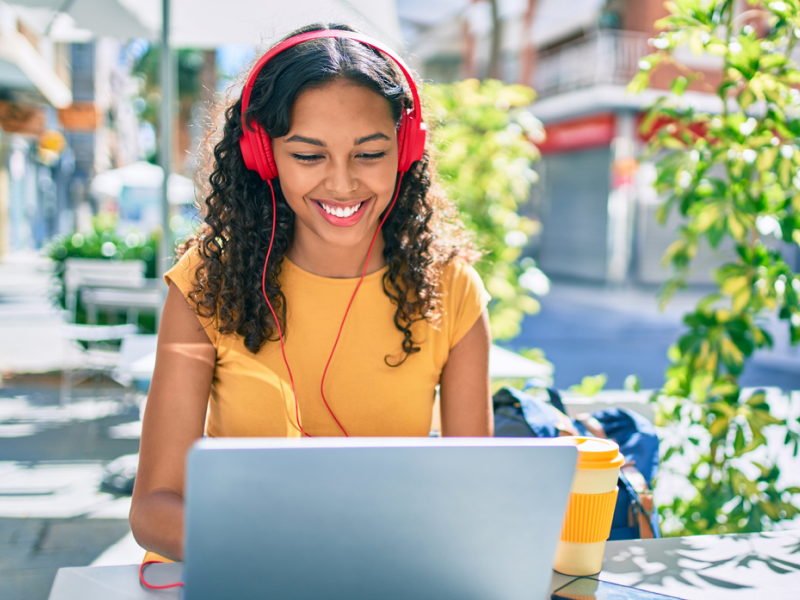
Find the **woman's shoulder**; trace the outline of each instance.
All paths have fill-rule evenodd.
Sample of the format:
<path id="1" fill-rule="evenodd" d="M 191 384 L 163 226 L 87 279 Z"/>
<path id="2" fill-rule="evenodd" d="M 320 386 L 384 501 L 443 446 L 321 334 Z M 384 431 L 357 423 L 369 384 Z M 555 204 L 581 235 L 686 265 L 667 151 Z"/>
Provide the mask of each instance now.
<path id="1" fill-rule="evenodd" d="M 450 342 L 450 348 L 454 346 L 471 328 L 486 308 L 491 298 L 485 287 L 480 275 L 473 265 L 460 257 L 456 257 L 443 266 L 438 284 L 441 301 L 442 323 L 449 336 Z"/>
<path id="2" fill-rule="evenodd" d="M 185 294 L 193 290 L 196 286 L 199 270 L 203 264 L 203 260 L 200 255 L 198 246 L 195 245 L 187 249 L 179 259 L 164 275 L 164 279 L 167 285 L 174 283 Z"/>
<path id="3" fill-rule="evenodd" d="M 216 346 L 218 341 L 216 319 L 212 316 L 205 316 L 209 314 L 208 309 L 201 311 L 198 305 L 203 298 L 203 291 L 206 287 L 198 280 L 204 276 L 201 270 L 204 265 L 204 261 L 197 245 L 187 249 L 177 262 L 164 275 L 164 279 L 168 287 L 172 282 L 187 300 L 197 315 L 203 328 L 208 332 L 209 337 Z"/>
<path id="4" fill-rule="evenodd" d="M 456 293 L 465 289 L 473 287 L 484 289 L 483 282 L 479 273 L 471 263 L 462 258 L 457 256 L 452 259 L 441 267 L 441 273 L 438 284 L 440 288 L 440 293 Z"/>

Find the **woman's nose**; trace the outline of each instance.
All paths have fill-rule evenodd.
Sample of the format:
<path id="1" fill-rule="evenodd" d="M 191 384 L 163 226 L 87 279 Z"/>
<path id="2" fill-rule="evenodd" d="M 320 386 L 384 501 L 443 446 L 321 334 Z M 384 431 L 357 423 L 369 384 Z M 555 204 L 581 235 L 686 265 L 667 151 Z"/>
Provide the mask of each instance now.
<path id="1" fill-rule="evenodd" d="M 358 188 L 358 180 L 353 168 L 349 160 L 342 160 L 338 161 L 334 160 L 329 163 L 330 164 L 326 179 L 326 186 L 329 191 L 337 195 L 343 196 L 351 193 Z"/>

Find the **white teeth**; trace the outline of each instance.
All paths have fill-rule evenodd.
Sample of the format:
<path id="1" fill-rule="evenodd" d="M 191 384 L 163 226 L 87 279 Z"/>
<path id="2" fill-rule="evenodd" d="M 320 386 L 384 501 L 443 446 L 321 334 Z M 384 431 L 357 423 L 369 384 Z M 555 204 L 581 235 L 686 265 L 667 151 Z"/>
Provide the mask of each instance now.
<path id="1" fill-rule="evenodd" d="M 348 217 L 352 215 L 360 209 L 362 203 L 348 208 L 336 207 L 335 208 L 323 203 L 320 203 L 324 210 L 329 214 L 336 216 L 340 218 L 344 218 Z"/>

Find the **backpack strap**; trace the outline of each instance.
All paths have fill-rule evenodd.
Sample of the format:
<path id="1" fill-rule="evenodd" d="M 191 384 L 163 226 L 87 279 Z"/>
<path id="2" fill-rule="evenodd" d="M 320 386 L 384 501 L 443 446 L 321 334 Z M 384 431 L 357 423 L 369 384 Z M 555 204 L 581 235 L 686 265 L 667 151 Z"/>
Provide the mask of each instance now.
<path id="1" fill-rule="evenodd" d="M 564 414 L 567 415 L 567 412 L 564 406 L 563 402 L 559 393 L 557 389 L 551 388 L 547 388 L 547 392 L 550 399 L 550 403 L 557 409 Z"/>

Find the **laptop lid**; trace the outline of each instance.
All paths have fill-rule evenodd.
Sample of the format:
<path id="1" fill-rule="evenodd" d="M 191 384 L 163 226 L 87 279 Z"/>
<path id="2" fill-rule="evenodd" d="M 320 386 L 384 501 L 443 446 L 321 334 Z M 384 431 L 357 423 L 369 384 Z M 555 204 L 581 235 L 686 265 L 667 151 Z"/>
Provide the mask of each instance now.
<path id="1" fill-rule="evenodd" d="M 575 446 L 557 439 L 467 438 L 375 438 L 255 439 L 230 438 L 199 441 L 189 453 L 186 491 L 185 600 L 268 598 L 272 600 L 369 600 L 487 600 L 545 599 L 551 577 L 553 560 L 577 458 Z"/>

